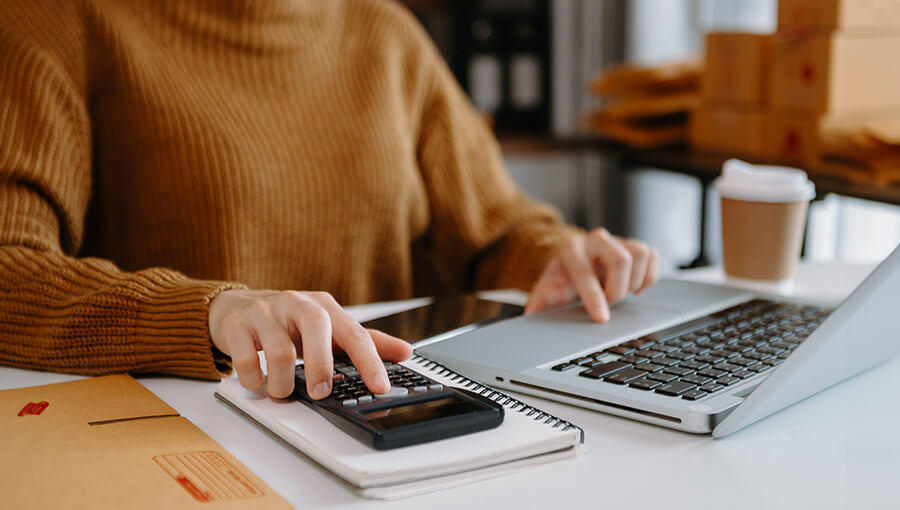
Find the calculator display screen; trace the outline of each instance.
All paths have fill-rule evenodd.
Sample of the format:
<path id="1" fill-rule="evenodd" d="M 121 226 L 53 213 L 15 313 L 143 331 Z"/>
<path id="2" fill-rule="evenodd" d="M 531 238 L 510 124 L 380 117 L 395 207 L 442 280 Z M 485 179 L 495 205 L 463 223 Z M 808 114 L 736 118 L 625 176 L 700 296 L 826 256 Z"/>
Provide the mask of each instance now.
<path id="1" fill-rule="evenodd" d="M 378 430 L 384 431 L 439 419 L 473 413 L 491 409 L 481 402 L 460 399 L 453 396 L 443 398 L 396 407 L 361 413 L 361 415 Z"/>

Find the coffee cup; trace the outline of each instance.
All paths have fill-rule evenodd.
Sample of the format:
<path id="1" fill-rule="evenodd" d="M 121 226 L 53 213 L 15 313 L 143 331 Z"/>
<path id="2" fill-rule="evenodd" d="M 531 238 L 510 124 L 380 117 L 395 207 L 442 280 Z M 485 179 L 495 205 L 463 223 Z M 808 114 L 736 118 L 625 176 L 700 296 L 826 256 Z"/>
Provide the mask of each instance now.
<path id="1" fill-rule="evenodd" d="M 727 276 L 740 279 L 778 283 L 789 283 L 795 272 L 800 255 L 809 201 L 815 196 L 815 188 L 803 170 L 776 166 L 752 165 L 736 159 L 730 159 L 724 163 L 722 175 L 714 182 L 721 198 L 722 250 L 724 270 Z"/>

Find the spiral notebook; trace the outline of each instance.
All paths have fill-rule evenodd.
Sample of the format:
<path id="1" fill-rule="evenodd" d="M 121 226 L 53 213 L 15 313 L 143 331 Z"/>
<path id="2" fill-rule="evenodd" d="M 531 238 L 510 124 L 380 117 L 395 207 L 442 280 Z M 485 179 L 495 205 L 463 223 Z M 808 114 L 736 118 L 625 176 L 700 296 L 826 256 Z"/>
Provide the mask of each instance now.
<path id="1" fill-rule="evenodd" d="M 506 410 L 504 422 L 497 428 L 459 437 L 389 451 L 376 451 L 351 438 L 312 409 L 296 401 L 271 399 L 261 392 L 245 390 L 235 378 L 225 379 L 218 386 L 216 397 L 232 408 L 281 439 L 340 478 L 363 497 L 379 499 L 395 499 L 446 488 L 519 471 L 529 467 L 575 457 L 584 451 L 584 432 L 580 427 L 535 408 L 507 395 L 458 374 L 440 364 L 419 356 L 415 356 L 402 364 L 446 385 L 464 388 L 481 394 L 503 405 Z"/>

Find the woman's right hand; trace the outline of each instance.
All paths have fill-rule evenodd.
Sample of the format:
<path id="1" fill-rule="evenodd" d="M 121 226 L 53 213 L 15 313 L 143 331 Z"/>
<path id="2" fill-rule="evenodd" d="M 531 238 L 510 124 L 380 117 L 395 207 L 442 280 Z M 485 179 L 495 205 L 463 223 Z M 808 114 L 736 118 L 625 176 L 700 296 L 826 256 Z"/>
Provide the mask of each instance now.
<path id="1" fill-rule="evenodd" d="M 266 384 L 268 394 L 277 398 L 286 398 L 293 392 L 296 359 L 304 359 L 308 394 L 315 399 L 325 398 L 331 392 L 334 352 L 343 352 L 349 357 L 372 393 L 385 393 L 391 388 L 382 360 L 401 361 L 411 357 L 412 349 L 407 342 L 376 330 L 366 330 L 337 303 L 330 294 L 323 292 L 252 290 L 226 290 L 216 295 L 209 305 L 209 330 L 214 346 L 231 358 L 242 385 L 254 391 Z M 263 377 L 257 353 L 260 349 L 266 354 L 267 378 Z"/>

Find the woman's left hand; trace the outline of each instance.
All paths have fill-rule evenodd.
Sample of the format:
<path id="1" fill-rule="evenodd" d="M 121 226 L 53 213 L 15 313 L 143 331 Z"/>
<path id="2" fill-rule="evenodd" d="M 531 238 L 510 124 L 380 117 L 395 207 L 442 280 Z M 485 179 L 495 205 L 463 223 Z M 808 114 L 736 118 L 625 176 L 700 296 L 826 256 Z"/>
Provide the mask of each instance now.
<path id="1" fill-rule="evenodd" d="M 526 315 L 568 303 L 580 298 L 593 322 L 607 322 L 610 317 L 609 306 L 621 300 L 630 292 L 640 293 L 659 279 L 659 254 L 641 241 L 613 236 L 605 228 L 597 228 L 584 235 L 573 236 L 562 244 L 532 289 L 530 298 L 525 309 Z"/>

